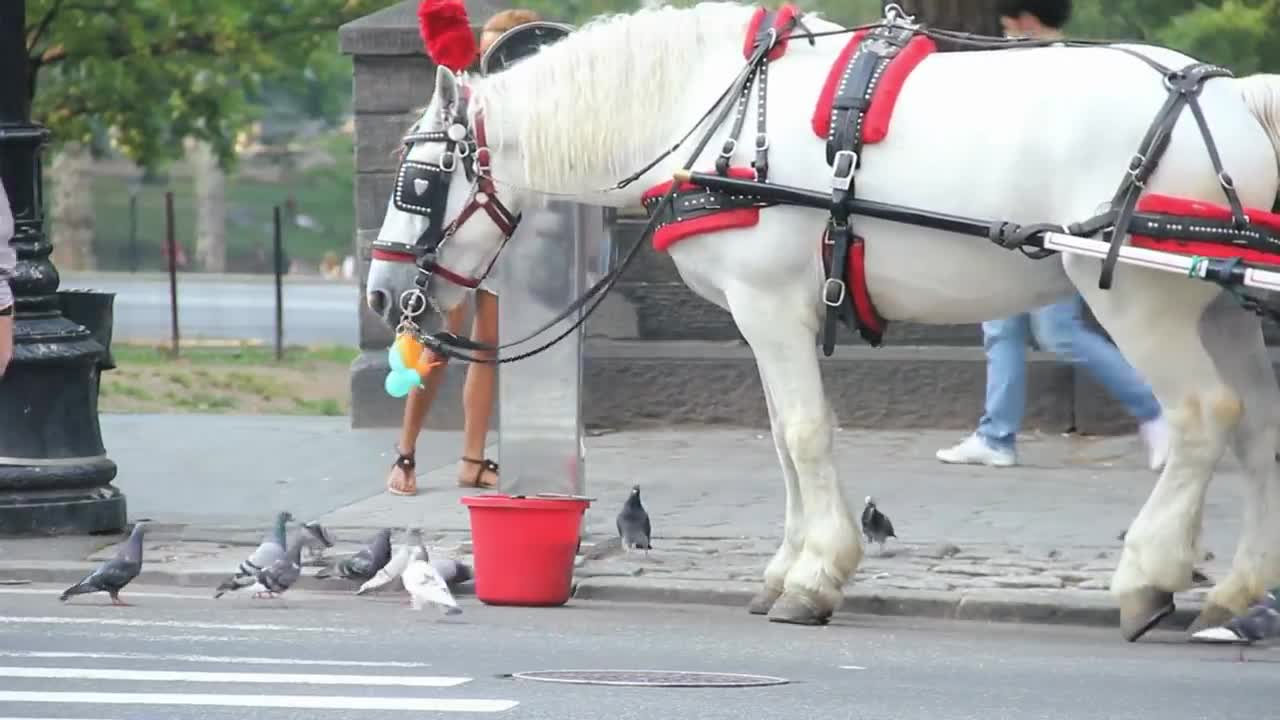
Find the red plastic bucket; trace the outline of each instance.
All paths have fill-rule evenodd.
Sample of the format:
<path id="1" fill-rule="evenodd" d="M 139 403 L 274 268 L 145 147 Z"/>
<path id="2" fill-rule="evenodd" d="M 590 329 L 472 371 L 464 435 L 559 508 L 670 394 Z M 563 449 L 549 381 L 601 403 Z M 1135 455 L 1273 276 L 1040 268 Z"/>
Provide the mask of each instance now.
<path id="1" fill-rule="evenodd" d="M 582 515 L 590 504 L 589 499 L 516 497 L 499 494 L 461 497 L 461 502 L 469 508 L 473 550 L 475 592 L 478 599 L 488 605 L 553 606 L 565 604 L 569 599 Z"/>

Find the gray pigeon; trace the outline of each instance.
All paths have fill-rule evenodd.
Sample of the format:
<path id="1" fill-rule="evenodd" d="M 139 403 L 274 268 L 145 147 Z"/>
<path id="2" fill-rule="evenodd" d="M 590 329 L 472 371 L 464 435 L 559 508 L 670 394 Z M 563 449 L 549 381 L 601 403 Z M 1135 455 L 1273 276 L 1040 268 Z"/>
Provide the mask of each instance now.
<path id="1" fill-rule="evenodd" d="M 436 570 L 449 587 L 453 588 L 474 578 L 474 572 L 470 565 L 452 558 L 442 558 L 430 557 L 428 561 Z"/>
<path id="2" fill-rule="evenodd" d="M 1249 645 L 1280 635 L 1280 586 L 1265 595 L 1263 599 L 1249 608 L 1246 612 L 1233 618 L 1223 625 L 1204 629 L 1195 633 L 1192 638 L 1201 642 L 1238 644 L 1242 646 Z M 1242 648 L 1240 659 L 1244 660 Z"/>
<path id="3" fill-rule="evenodd" d="M 301 555 L 305 542 L 306 532 L 302 531 L 295 535 L 294 541 L 290 546 L 285 557 L 278 559 L 269 566 L 257 573 L 255 583 L 248 588 L 253 591 L 253 597 L 257 598 L 265 594 L 272 599 L 290 588 L 299 578 L 301 574 Z"/>
<path id="4" fill-rule="evenodd" d="M 646 550 L 646 555 L 651 548 L 651 525 L 649 515 L 642 505 L 639 485 L 634 485 L 631 491 L 616 519 L 616 525 L 624 550 L 628 552 L 633 548 Z"/>
<path id="5" fill-rule="evenodd" d="M 333 534 L 318 522 L 313 520 L 306 523 L 302 526 L 303 530 L 302 541 L 308 552 L 309 563 L 314 564 L 322 563 L 325 550 L 333 547 L 336 540 Z"/>
<path id="6" fill-rule="evenodd" d="M 385 528 L 378 531 L 368 544 L 352 555 L 340 559 L 331 566 L 316 573 L 317 578 L 330 578 L 334 573 L 346 579 L 363 583 L 374 577 L 391 559 L 391 549 L 390 540 L 391 530 Z"/>
<path id="7" fill-rule="evenodd" d="M 890 537 L 897 538 L 893 526 L 888 516 L 883 513 L 878 509 L 872 496 L 866 496 L 865 505 L 861 518 L 862 531 L 868 542 L 875 542 L 879 544 L 881 553 L 883 554 L 885 541 Z"/>
<path id="8" fill-rule="evenodd" d="M 259 572 L 285 557 L 286 539 L 286 523 L 294 519 L 289 511 L 280 511 L 272 529 L 249 557 L 240 563 L 235 573 L 216 588 L 214 597 L 218 598 L 227 592 L 239 590 L 256 583 Z"/>
<path id="9" fill-rule="evenodd" d="M 130 605 L 119 598 L 119 592 L 140 574 L 143 560 L 143 540 L 146 524 L 140 521 L 136 523 L 128 539 L 117 551 L 113 558 L 106 561 L 93 572 L 74 585 L 64 590 L 60 597 L 60 601 L 65 602 L 72 596 L 97 592 L 108 592 L 113 605 L 124 606 Z"/>

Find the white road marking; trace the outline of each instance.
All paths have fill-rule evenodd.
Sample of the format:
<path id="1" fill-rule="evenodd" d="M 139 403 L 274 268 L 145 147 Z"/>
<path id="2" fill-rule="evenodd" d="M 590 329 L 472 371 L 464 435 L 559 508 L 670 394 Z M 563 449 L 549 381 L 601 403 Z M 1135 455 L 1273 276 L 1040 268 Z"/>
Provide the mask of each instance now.
<path id="1" fill-rule="evenodd" d="M 174 593 L 127 590 L 122 592 L 122 599 L 133 598 L 156 598 L 216 601 L 210 594 L 186 594 Z M 47 588 L 27 587 L 0 587 L 0 594 L 31 595 L 50 595 L 55 596 L 59 595 L 65 586 L 59 585 Z M 292 591 L 289 596 L 295 597 L 303 593 L 300 591 Z"/>
<path id="2" fill-rule="evenodd" d="M 518 701 L 491 699 L 362 697 L 302 695 L 235 695 L 156 693 L 47 692 L 0 691 L 0 702 L 28 703 L 209 706 L 338 710 L 396 710 L 434 712 L 502 712 L 518 706 Z"/>
<path id="3" fill-rule="evenodd" d="M 52 720 L 48 718 L 37 718 L 15 717 L 0 717 L 0 720 Z M 105 720 L 100 718 L 57 718 L 56 720 Z"/>
<path id="4" fill-rule="evenodd" d="M 866 668 L 862 666 L 854 665 L 841 665 L 837 667 L 841 669 L 854 670 L 865 670 Z"/>
<path id="5" fill-rule="evenodd" d="M 0 657 L 13 657 L 47 659 L 74 659 L 78 658 L 128 660 L 156 660 L 176 662 L 257 665 L 303 665 L 369 667 L 419 668 L 431 667 L 431 663 L 406 661 L 323 660 L 306 658 L 282 658 L 165 654 L 136 652 L 114 653 L 104 652 L 10 651 L 0 650 Z"/>
<path id="6" fill-rule="evenodd" d="M 32 667 L 0 666 L 0 677 L 15 678 L 114 680 L 133 681 L 224 683 L 248 683 L 427 687 L 437 688 L 458 686 L 471 681 L 469 677 L 398 675 L 366 675 L 332 674 L 218 672 L 59 667 Z"/>
<path id="7" fill-rule="evenodd" d="M 309 632 L 340 633 L 345 631 L 332 627 L 313 627 L 270 624 L 234 624 L 187 621 L 136 620 L 112 618 L 59 617 L 55 616 L 0 616 L 0 624 L 58 624 L 81 625 L 113 625 L 122 626 L 246 630 L 275 630 Z"/>

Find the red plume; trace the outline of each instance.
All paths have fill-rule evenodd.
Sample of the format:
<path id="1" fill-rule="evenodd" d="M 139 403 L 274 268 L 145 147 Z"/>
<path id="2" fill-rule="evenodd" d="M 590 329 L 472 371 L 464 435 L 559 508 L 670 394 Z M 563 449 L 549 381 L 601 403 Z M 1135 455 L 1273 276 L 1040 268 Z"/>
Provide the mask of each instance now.
<path id="1" fill-rule="evenodd" d="M 472 30 L 465 5 L 459 0 L 422 0 L 418 9 L 419 27 L 428 55 L 436 64 L 459 72 L 470 66 L 478 55 L 477 43 Z"/>

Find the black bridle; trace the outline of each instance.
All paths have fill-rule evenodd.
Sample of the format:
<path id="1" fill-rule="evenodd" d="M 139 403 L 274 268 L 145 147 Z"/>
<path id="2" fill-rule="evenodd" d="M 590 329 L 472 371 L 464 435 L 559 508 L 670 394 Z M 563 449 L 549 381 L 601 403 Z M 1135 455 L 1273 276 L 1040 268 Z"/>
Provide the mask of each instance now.
<path id="1" fill-rule="evenodd" d="M 469 87 L 462 84 L 457 102 L 442 111 L 449 124 L 444 130 L 412 132 L 403 138 L 403 153 L 392 194 L 393 206 L 400 211 L 426 218 L 426 226 L 412 245 L 387 241 L 375 241 L 372 246 L 372 258 L 397 262 L 413 262 L 419 271 L 415 281 L 416 287 L 402 295 L 400 303 L 404 318 L 410 322 L 425 311 L 428 304 L 427 284 L 434 275 L 466 289 L 476 289 L 492 270 L 493 263 L 520 223 L 521 215 L 510 211 L 497 196 L 489 170 L 490 151 L 487 146 L 483 118 L 478 113 L 475 121 L 468 121 Z M 476 277 L 461 275 L 438 263 L 440 248 L 479 210 L 484 210 L 502 234 L 502 243 L 483 273 Z M 444 222 L 453 175 L 460 163 L 471 186 L 467 202 L 453 220 Z M 443 143 L 445 148 L 437 164 L 410 160 L 411 150 L 419 143 Z"/>

